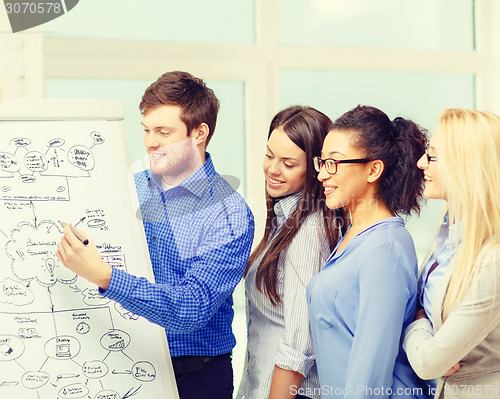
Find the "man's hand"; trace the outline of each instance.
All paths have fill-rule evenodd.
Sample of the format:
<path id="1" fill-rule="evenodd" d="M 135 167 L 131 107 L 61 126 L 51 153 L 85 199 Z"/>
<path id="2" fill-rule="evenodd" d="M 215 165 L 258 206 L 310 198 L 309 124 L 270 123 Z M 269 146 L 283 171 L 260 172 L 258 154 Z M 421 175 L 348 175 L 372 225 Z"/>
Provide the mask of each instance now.
<path id="1" fill-rule="evenodd" d="M 111 278 L 112 271 L 112 267 L 105 263 L 102 259 L 93 241 L 81 231 L 76 230 L 89 240 L 89 244 L 85 245 L 75 236 L 71 230 L 71 225 L 67 224 L 64 229 L 64 234 L 60 242 L 57 247 L 58 249 L 55 254 L 60 261 L 69 269 L 78 275 L 97 285 L 102 289 L 107 289 Z"/>

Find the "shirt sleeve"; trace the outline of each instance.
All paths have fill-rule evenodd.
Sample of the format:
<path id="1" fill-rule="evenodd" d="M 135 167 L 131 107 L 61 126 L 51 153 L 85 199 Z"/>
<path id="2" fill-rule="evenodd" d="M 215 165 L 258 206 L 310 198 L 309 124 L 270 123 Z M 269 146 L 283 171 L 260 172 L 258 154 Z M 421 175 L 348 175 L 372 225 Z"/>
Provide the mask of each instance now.
<path id="1" fill-rule="evenodd" d="M 369 389 L 391 388 L 393 384 L 393 373 L 400 346 L 401 338 L 407 305 L 416 295 L 417 284 L 415 274 L 412 274 L 412 267 L 416 267 L 407 256 L 402 244 L 396 241 L 386 241 L 367 251 L 359 276 L 359 285 L 360 295 L 356 329 L 353 340 L 352 348 L 346 373 L 346 387 L 363 387 L 364 391 L 358 394 L 357 398 L 364 398 L 371 397 Z M 380 394 L 377 398 L 387 397 Z"/>
<path id="2" fill-rule="evenodd" d="M 405 332 L 405 337 L 403 345 L 411 365 L 417 374 L 424 379 L 430 379 L 442 377 L 451 367 L 461 360 L 473 349 L 484 340 L 489 333 L 500 324 L 500 253 L 496 253 L 496 258 L 483 262 L 477 276 L 474 280 L 464 298 L 451 312 L 439 330 L 433 334 L 430 324 L 427 320 L 418 320 L 409 325 Z"/>
<path id="3" fill-rule="evenodd" d="M 306 288 L 310 278 L 320 270 L 329 254 L 328 242 L 324 233 L 324 226 L 318 213 L 307 218 L 287 250 L 283 264 L 284 271 L 283 304 L 285 328 L 284 335 L 278 347 L 273 360 L 277 366 L 283 369 L 296 371 L 303 375 L 307 376 L 315 361 L 314 350 L 309 325 L 309 317 L 307 305 Z"/>
<path id="4" fill-rule="evenodd" d="M 201 328 L 206 325 L 220 306 L 228 297 L 242 278 L 253 240 L 254 226 L 252 214 L 246 205 L 234 210 L 217 219 L 207 230 L 202 242 L 198 245 L 196 254 L 189 269 L 182 280 L 176 285 L 161 284 L 149 282 L 146 278 L 137 277 L 120 270 L 113 269 L 111 281 L 108 288 L 102 294 L 120 303 L 124 308 L 141 316 L 156 324 L 173 331 L 191 332 Z"/>

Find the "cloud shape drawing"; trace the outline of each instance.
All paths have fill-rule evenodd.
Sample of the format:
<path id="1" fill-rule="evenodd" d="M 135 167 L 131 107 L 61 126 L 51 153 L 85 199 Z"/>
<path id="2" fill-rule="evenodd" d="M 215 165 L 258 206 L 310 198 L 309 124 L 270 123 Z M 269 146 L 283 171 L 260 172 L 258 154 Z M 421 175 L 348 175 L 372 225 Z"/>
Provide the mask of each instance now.
<path id="1" fill-rule="evenodd" d="M 0 282 L 0 303 L 11 304 L 15 306 L 21 306 L 31 304 L 34 300 L 34 294 L 26 286 L 21 283 L 17 281 L 12 280 L 11 278 L 8 278 Z"/>
<path id="2" fill-rule="evenodd" d="M 24 282 L 29 282 L 36 280 L 41 286 L 51 287 L 58 282 L 65 284 L 71 284 L 76 281 L 77 275 L 68 269 L 59 261 L 55 255 L 58 243 L 62 234 L 56 224 L 51 221 L 43 221 L 36 225 L 33 225 L 27 222 L 20 223 L 17 228 L 11 232 L 11 240 L 6 243 L 6 253 L 12 260 L 11 266 L 13 274 L 20 280 Z"/>
<path id="3" fill-rule="evenodd" d="M 111 300 L 108 298 L 101 295 L 98 288 L 87 288 L 81 292 L 82 297 L 83 295 L 83 300 L 87 305 L 92 306 L 100 306 L 109 303 Z"/>

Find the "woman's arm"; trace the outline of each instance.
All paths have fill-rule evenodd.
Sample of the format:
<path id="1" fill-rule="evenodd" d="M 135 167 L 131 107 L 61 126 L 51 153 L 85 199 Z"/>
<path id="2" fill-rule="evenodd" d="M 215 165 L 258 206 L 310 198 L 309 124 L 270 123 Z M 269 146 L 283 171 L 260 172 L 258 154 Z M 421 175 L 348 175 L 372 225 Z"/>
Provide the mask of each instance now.
<path id="1" fill-rule="evenodd" d="M 446 377 L 453 375 L 461 366 L 460 362 L 458 362 L 450 368 L 443 376 Z M 424 309 L 421 309 L 416 312 L 414 320 L 427 319 L 428 319 L 427 314 L 426 314 Z"/>
<path id="2" fill-rule="evenodd" d="M 291 399 L 295 398 L 302 383 L 304 376 L 297 372 L 290 370 L 286 370 L 279 367 L 275 365 L 273 375 L 269 399 Z"/>
<path id="3" fill-rule="evenodd" d="M 424 379 L 431 379 L 444 376 L 473 349 L 484 340 L 491 331 L 500 324 L 500 258 L 497 253 L 496 259 L 483 263 L 469 290 L 460 304 L 454 308 L 440 329 L 434 333 L 428 320 L 423 319 L 417 320 L 408 326 L 403 345 L 411 365 L 417 374 Z"/>

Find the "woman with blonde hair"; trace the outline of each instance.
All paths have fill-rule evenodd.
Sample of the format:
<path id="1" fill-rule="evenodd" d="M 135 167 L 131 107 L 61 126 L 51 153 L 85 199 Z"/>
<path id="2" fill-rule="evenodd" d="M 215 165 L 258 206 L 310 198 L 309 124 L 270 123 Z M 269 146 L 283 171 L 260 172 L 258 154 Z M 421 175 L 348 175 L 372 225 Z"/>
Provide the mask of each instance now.
<path id="1" fill-rule="evenodd" d="M 431 140 L 429 150 L 418 162 L 418 167 L 423 170 L 425 181 L 424 195 L 428 198 L 447 200 L 446 216 L 443 223 L 449 226 L 450 257 L 440 272 L 442 276 L 434 285 L 433 295 L 429 298 L 431 321 L 427 317 L 425 307 L 417 312 L 416 319 L 406 330 L 404 347 L 411 365 L 417 374 L 424 379 L 439 378 L 435 398 L 496 398 L 500 396 L 500 117 L 492 113 L 460 109 L 449 109 L 442 112 L 437 129 Z M 428 261 L 423 273 L 428 282 L 435 272 L 443 267 L 438 260 L 430 267 Z M 424 283 L 423 294 L 428 289 Z"/>

